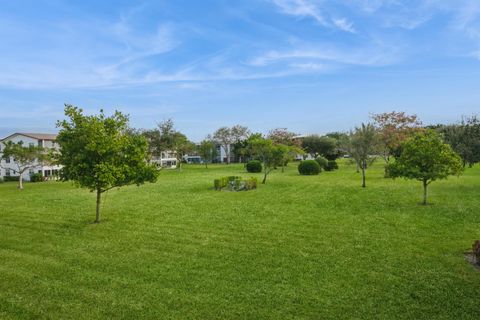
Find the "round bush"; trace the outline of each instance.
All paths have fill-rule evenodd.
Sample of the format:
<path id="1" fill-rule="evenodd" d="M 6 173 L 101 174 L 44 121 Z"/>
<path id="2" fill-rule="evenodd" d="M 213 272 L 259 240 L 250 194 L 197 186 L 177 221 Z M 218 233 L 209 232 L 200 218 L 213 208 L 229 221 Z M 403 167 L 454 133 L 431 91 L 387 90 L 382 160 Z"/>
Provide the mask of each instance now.
<path id="1" fill-rule="evenodd" d="M 314 160 L 320 165 L 321 169 L 325 169 L 326 168 L 328 164 L 328 160 L 324 157 L 323 156 L 319 156 Z"/>
<path id="2" fill-rule="evenodd" d="M 317 161 L 313 160 L 304 160 L 306 161 L 301 161 L 298 167 L 298 170 L 301 175 L 317 175 L 319 174 L 321 170 L 320 166 Z"/>
<path id="3" fill-rule="evenodd" d="M 253 161 L 249 161 L 246 165 L 247 172 L 252 173 L 257 173 L 262 172 L 262 164 L 260 161 L 256 160 L 251 160 Z"/>

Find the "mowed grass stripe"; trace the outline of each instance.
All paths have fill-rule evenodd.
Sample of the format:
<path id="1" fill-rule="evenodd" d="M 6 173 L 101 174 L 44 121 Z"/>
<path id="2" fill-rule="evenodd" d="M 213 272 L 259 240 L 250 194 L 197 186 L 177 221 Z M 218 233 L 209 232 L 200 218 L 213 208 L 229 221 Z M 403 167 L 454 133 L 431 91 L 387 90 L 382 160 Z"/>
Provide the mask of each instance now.
<path id="1" fill-rule="evenodd" d="M 0 262 L 0 315 L 5 318 L 84 319 L 106 318 L 219 319 L 229 318 L 282 319 L 370 319 L 374 318 L 393 319 L 475 319 L 480 279 L 478 271 L 464 261 L 463 255 L 475 238 L 480 238 L 478 217 L 480 177 L 480 168 L 468 169 L 464 176 L 431 184 L 431 206 L 420 207 L 421 186 L 415 182 L 385 179 L 379 162 L 367 174 L 367 190 L 360 189 L 360 177 L 353 166 L 342 164 L 341 170 L 312 177 L 300 177 L 292 164 L 285 173 L 274 172 L 258 190 L 241 193 L 217 192 L 212 190 L 213 179 L 225 175 L 253 176 L 244 172 L 241 165 L 220 165 L 205 169 L 200 166 L 186 166 L 182 172 L 163 170 L 158 183 L 109 191 L 103 207 L 104 222 L 98 225 L 92 224 L 95 204 L 93 194 L 64 183 L 27 184 L 23 193 L 9 183 L 0 185 Z"/>

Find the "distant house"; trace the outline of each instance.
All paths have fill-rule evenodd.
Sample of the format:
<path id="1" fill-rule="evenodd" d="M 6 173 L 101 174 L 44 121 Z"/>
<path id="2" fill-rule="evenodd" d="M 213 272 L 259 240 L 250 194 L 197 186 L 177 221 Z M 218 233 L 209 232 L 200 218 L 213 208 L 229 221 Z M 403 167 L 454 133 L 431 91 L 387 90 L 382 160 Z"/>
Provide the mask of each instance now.
<path id="1" fill-rule="evenodd" d="M 1 155 L 6 143 L 10 141 L 17 143 L 21 141 L 23 142 L 24 146 L 33 145 L 39 146 L 48 149 L 56 149 L 58 146 L 55 141 L 57 134 L 31 133 L 14 133 L 1 140 L 0 141 L 0 155 Z M 30 175 L 34 173 L 40 173 L 43 177 L 50 178 L 54 178 L 58 176 L 58 173 L 61 168 L 60 166 L 56 166 L 48 165 L 44 163 L 38 162 L 35 167 L 34 167 L 29 170 L 29 174 L 24 174 L 22 178 L 26 181 L 30 181 Z M 0 160 L 0 177 L 2 178 L 10 176 L 19 176 L 17 164 L 13 158 Z"/>
<path id="2" fill-rule="evenodd" d="M 177 159 L 176 152 L 172 151 L 162 151 L 159 157 L 153 157 L 151 161 L 153 163 L 162 168 L 176 168 L 177 166 Z"/>

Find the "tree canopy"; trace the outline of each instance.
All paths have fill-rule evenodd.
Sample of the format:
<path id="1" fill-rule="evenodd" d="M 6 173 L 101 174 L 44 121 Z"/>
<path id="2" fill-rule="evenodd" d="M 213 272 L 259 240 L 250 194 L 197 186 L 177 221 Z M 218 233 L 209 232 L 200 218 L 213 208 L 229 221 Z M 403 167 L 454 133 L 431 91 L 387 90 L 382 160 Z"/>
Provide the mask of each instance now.
<path id="1" fill-rule="evenodd" d="M 476 116 L 473 116 L 462 119 L 461 123 L 457 124 L 442 126 L 438 126 L 437 130 L 443 134 L 446 142 L 451 145 L 455 152 L 459 154 L 463 162 L 463 166 L 467 165 L 471 167 L 480 161 L 480 119 Z"/>
<path id="2" fill-rule="evenodd" d="M 335 160 L 340 156 L 340 152 L 338 147 L 338 143 L 336 139 L 331 137 L 314 135 L 310 135 L 302 139 L 302 148 L 308 153 L 316 157 L 316 156 L 320 155 L 330 160 Z"/>
<path id="3" fill-rule="evenodd" d="M 82 109 L 67 104 L 65 110 L 66 120 L 60 121 L 56 124 L 60 129 L 57 140 L 60 147 L 59 151 L 55 156 L 58 163 L 64 167 L 60 171 L 61 180 L 75 182 L 78 186 L 88 188 L 91 192 L 95 191 L 97 195 L 96 217 L 95 222 L 100 222 L 100 212 L 101 194 L 111 189 L 131 184 L 141 185 L 146 182 L 155 182 L 159 173 L 154 165 L 147 164 L 148 146 L 145 137 L 139 134 L 132 133 L 128 126 L 128 116 L 117 111 L 111 116 L 106 116 L 102 109 L 99 115 L 85 115 Z"/>
<path id="4" fill-rule="evenodd" d="M 413 137 L 402 144 L 402 152 L 400 156 L 395 162 L 388 165 L 387 167 L 389 174 L 392 178 L 401 177 L 408 179 L 414 179 L 423 182 L 424 193 L 423 204 L 427 204 L 427 187 L 432 182 L 441 179 L 445 179 L 449 176 L 454 175 L 459 175 L 463 169 L 460 157 L 452 149 L 448 144 L 444 143 L 439 135 L 435 131 L 429 130 L 425 132 L 415 134 Z"/>
<path id="5" fill-rule="evenodd" d="M 373 114 L 371 117 L 379 134 L 379 152 L 387 164 L 393 156 L 399 156 L 400 149 L 400 145 L 417 131 L 422 130 L 421 126 L 422 124 L 416 115 L 409 115 L 404 112 L 399 112 L 394 111 L 378 114 Z"/>

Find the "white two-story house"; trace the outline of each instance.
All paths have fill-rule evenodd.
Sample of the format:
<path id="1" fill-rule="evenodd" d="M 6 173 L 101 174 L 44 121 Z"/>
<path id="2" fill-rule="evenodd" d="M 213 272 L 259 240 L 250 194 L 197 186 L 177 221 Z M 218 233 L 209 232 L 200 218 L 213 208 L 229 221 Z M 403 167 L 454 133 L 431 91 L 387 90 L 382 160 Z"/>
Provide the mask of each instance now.
<path id="1" fill-rule="evenodd" d="M 55 142 L 56 136 L 55 134 L 31 133 L 15 133 L 5 138 L 0 141 L 0 157 L 5 144 L 9 141 L 16 143 L 22 141 L 24 146 L 33 145 L 40 146 L 47 149 L 58 148 L 58 146 Z M 38 173 L 47 178 L 52 178 L 57 176 L 61 166 L 53 166 L 45 163 L 37 162 L 34 167 L 30 168 L 28 174 L 23 173 L 23 178 L 26 182 L 30 180 L 30 175 L 34 173 Z M 0 159 L 0 177 L 2 178 L 10 176 L 19 176 L 17 165 L 14 158 Z"/>

